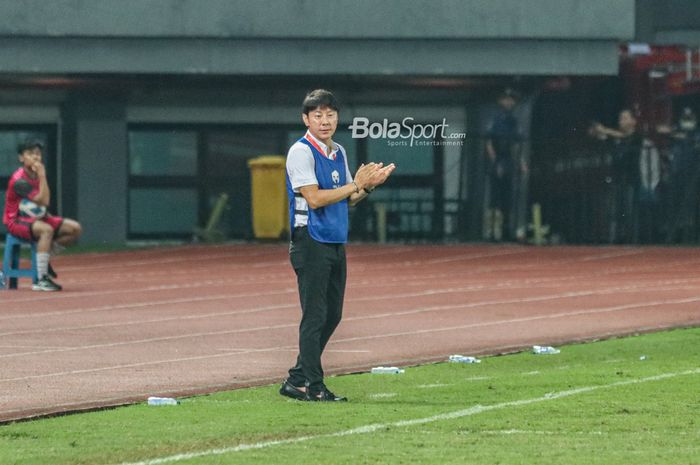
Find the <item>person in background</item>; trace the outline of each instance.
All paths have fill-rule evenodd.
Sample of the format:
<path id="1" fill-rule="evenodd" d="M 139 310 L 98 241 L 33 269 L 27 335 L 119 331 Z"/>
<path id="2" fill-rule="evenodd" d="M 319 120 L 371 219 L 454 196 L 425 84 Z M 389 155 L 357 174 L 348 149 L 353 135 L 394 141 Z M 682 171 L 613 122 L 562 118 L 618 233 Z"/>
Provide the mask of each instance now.
<path id="1" fill-rule="evenodd" d="M 511 89 L 507 89 L 497 97 L 499 109 L 488 127 L 486 143 L 487 167 L 489 186 L 489 200 L 484 219 L 484 239 L 498 241 L 511 239 L 510 235 L 512 206 L 514 202 L 513 196 L 514 178 L 518 170 L 524 172 L 528 169 L 521 155 L 521 133 L 518 122 L 513 112 L 517 102 L 517 94 Z"/>
<path id="2" fill-rule="evenodd" d="M 48 213 L 38 216 L 25 215 L 20 208 L 21 202 L 31 201 L 41 210 L 50 206 L 51 191 L 47 181 L 46 170 L 43 161 L 43 143 L 35 140 L 28 140 L 18 145 L 18 159 L 22 166 L 13 173 L 8 184 L 3 221 L 9 233 L 19 238 L 37 243 L 37 283 L 32 286 L 34 291 L 59 291 L 63 288 L 52 280 L 57 277 L 49 263 L 51 251 L 59 249 L 77 240 L 82 232 L 81 226 L 77 221 Z"/>
<path id="3" fill-rule="evenodd" d="M 610 225 L 610 243 L 632 242 L 635 236 L 634 229 L 636 201 L 640 185 L 640 154 L 643 142 L 643 138 L 637 129 L 637 120 L 632 110 L 627 108 L 620 111 L 618 118 L 618 129 L 607 127 L 595 121 L 589 129 L 589 134 L 597 139 L 609 141 L 611 145 L 612 160 L 611 167 L 611 177 L 613 189 L 613 210 Z"/>
<path id="4" fill-rule="evenodd" d="M 697 209 L 700 186 L 700 131 L 697 124 L 697 116 L 691 107 L 684 107 L 675 127 L 663 125 L 657 127 L 657 133 L 671 138 L 669 181 L 669 189 L 667 205 L 668 210 L 668 220 L 667 241 L 689 239 L 695 218 L 694 213 Z"/>

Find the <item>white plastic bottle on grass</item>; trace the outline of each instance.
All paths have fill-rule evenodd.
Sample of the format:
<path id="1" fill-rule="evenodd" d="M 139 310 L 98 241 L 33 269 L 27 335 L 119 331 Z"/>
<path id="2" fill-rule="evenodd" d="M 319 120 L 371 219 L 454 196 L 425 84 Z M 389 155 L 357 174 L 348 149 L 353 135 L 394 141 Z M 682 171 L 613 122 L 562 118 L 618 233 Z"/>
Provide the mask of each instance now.
<path id="1" fill-rule="evenodd" d="M 466 364 L 481 363 L 481 360 L 471 356 L 467 356 L 456 354 L 454 355 L 450 355 L 448 360 L 452 363 L 464 363 Z"/>
<path id="2" fill-rule="evenodd" d="M 173 398 L 165 397 L 160 397 L 150 396 L 147 402 L 149 406 L 153 406 L 174 405 L 178 405 L 179 401 Z"/>
<path id="3" fill-rule="evenodd" d="M 543 355 L 559 354 L 560 350 L 555 348 L 551 346 L 542 346 L 534 345 L 532 348 L 534 354 Z"/>
<path id="4" fill-rule="evenodd" d="M 371 369 L 371 373 L 374 374 L 399 374 L 404 373 L 404 370 L 397 367 L 387 367 L 382 366 L 378 367 L 375 367 Z"/>

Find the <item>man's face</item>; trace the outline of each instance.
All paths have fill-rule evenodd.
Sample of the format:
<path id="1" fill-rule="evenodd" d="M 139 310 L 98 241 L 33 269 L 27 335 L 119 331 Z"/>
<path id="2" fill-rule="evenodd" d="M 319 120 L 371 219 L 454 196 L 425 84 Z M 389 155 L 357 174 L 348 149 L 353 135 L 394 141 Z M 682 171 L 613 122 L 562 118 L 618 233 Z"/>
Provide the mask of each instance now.
<path id="1" fill-rule="evenodd" d="M 325 143 L 330 141 L 337 128 L 338 120 L 338 112 L 330 107 L 319 107 L 312 110 L 308 114 L 301 114 L 304 122 L 313 136 Z"/>
<path id="2" fill-rule="evenodd" d="M 19 160 L 25 168 L 34 171 L 33 167 L 37 163 L 42 162 L 42 151 L 39 147 L 35 147 L 23 151 L 19 156 Z"/>
<path id="3" fill-rule="evenodd" d="M 504 96 L 499 99 L 499 103 L 501 107 L 508 111 L 511 111 L 516 106 L 516 102 L 514 98 L 510 96 Z"/>
<path id="4" fill-rule="evenodd" d="M 618 121 L 620 129 L 624 132 L 633 132 L 636 128 L 637 121 L 631 113 L 631 112 L 626 110 L 621 112 L 619 116 L 619 120 Z"/>

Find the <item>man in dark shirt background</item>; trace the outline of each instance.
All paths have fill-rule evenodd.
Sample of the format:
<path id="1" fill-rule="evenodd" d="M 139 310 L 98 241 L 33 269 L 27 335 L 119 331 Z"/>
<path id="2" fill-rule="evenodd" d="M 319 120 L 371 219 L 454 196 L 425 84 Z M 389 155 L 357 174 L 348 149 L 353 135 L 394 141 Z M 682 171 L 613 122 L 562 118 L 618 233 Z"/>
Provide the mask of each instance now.
<path id="1" fill-rule="evenodd" d="M 484 239 L 498 241 L 510 239 L 512 206 L 514 201 L 513 197 L 514 177 L 518 169 L 525 171 L 524 161 L 520 159 L 520 151 L 521 135 L 519 125 L 513 111 L 517 103 L 517 94 L 511 89 L 506 89 L 498 98 L 499 109 L 488 128 L 486 141 L 487 167 L 489 179 L 489 199 L 484 220 Z"/>
<path id="2" fill-rule="evenodd" d="M 637 203 L 640 184 L 640 154 L 644 137 L 637 131 L 637 120 L 631 109 L 622 109 L 618 117 L 618 129 L 609 128 L 599 123 L 594 123 L 590 130 L 591 135 L 601 140 L 607 140 L 612 142 L 612 155 L 611 174 L 614 200 L 613 205 L 614 212 L 610 226 L 610 241 L 614 243 L 633 242 L 637 235 L 634 230 Z"/>

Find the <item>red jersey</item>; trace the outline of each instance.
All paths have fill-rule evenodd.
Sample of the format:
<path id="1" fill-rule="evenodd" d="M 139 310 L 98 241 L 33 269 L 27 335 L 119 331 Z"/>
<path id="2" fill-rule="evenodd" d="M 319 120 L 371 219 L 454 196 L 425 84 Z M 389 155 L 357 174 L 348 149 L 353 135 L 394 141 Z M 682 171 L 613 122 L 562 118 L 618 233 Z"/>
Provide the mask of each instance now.
<path id="1" fill-rule="evenodd" d="M 32 199 L 38 194 L 39 188 L 39 177 L 31 178 L 21 166 L 19 169 L 14 172 L 10 179 L 6 193 L 6 197 L 5 208 L 3 218 L 3 223 L 7 225 L 14 221 L 18 216 L 20 200 L 24 198 Z"/>

